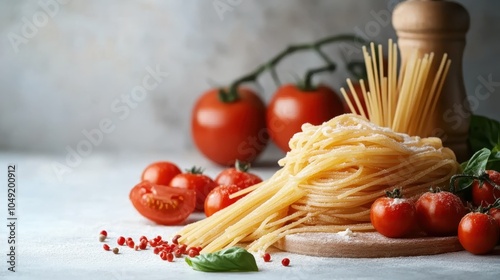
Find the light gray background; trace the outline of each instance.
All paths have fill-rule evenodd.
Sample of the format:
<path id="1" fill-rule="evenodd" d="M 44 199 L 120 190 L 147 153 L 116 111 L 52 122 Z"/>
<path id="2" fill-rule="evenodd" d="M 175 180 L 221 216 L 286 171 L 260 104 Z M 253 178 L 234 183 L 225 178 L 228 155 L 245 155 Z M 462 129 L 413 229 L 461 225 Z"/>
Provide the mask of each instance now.
<path id="1" fill-rule="evenodd" d="M 287 0 L 257 1 L 244 0 L 168 1 L 153 0 L 135 1 L 79 1 L 75 0 L 49 7 L 53 13 L 43 24 L 44 3 L 56 3 L 51 0 L 31 1 L 11 1 L 1 0 L 0 8 L 0 150 L 65 154 L 67 147 L 75 148 L 85 137 L 81 131 L 96 129 L 103 119 L 110 119 L 115 127 L 114 131 L 104 135 L 103 140 L 94 146 L 93 150 L 108 151 L 165 152 L 171 150 L 188 149 L 192 147 L 189 130 L 190 112 L 196 98 L 212 85 L 224 85 L 255 67 L 291 43 L 309 42 L 330 35 L 364 30 L 369 23 L 376 20 L 372 13 L 384 14 L 391 11 L 398 1 Z M 500 1 L 461 0 L 471 14 L 471 25 L 464 61 L 464 73 L 467 92 L 472 95 L 480 77 L 492 76 L 493 81 L 500 81 L 499 63 L 500 59 Z M 149 66 L 154 69 L 158 66 L 169 75 L 124 117 L 111 109 L 113 102 L 119 102 L 121 95 L 130 95 L 133 88 L 141 84 Z M 298 55 L 284 62 L 279 68 L 284 80 L 290 80 L 291 73 L 301 74 L 306 67 L 317 66 L 320 61 L 313 55 Z M 479 103 L 476 112 L 499 120 L 500 87 L 496 87 L 490 98 Z M 332 47 L 327 50 L 339 64 L 339 69 L 334 73 L 320 78 L 338 89 L 348 76 L 340 60 L 340 48 Z M 32 23 L 37 19 L 40 27 L 15 50 L 9 38 L 13 33 L 21 36 L 26 20 Z M 379 22 L 380 32 L 369 38 L 380 42 L 396 37 L 391 25 Z M 275 88 L 267 75 L 260 81 L 266 90 L 260 94 L 268 101 Z M 222 2 L 232 6 L 223 13 L 217 11 L 214 5 Z"/>

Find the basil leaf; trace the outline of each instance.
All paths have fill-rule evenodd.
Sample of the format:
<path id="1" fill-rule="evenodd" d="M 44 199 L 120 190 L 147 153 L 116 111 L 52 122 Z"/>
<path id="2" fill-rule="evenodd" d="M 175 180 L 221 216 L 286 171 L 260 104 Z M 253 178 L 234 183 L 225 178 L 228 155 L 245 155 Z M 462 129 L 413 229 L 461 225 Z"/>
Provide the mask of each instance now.
<path id="1" fill-rule="evenodd" d="M 235 272 L 250 271 L 258 271 L 258 269 L 254 256 L 243 248 L 237 247 L 233 247 L 216 252 L 199 255 L 193 258 L 187 257 L 184 259 L 193 269 L 206 272 L 224 272 L 231 271 Z"/>
<path id="2" fill-rule="evenodd" d="M 500 171 L 500 142 L 491 150 L 491 154 L 488 161 L 487 168 L 489 170 L 493 170 Z"/>
<path id="3" fill-rule="evenodd" d="M 469 133 L 469 142 L 471 146 L 473 152 L 479 151 L 480 149 L 485 148 L 491 149 L 497 146 L 500 142 L 500 122 L 483 116 L 472 115 L 470 124 Z"/>
<path id="4" fill-rule="evenodd" d="M 478 151 L 471 157 L 469 161 L 462 163 L 463 174 L 468 175 L 480 176 L 485 172 L 490 156 L 493 153 L 487 148 L 483 148 Z M 458 181 L 457 191 L 460 191 L 470 187 L 473 182 L 473 179 L 465 178 Z"/>

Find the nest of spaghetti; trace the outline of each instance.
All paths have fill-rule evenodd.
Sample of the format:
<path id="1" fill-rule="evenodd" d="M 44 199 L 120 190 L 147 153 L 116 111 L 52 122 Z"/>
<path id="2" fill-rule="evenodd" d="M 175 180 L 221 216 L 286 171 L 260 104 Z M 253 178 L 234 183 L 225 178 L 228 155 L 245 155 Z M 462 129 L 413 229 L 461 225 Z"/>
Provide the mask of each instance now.
<path id="1" fill-rule="evenodd" d="M 249 193 L 234 204 L 205 219 L 186 226 L 178 233 L 182 236 L 178 241 L 194 246 L 203 246 L 203 253 L 212 252 L 244 242 L 248 242 L 247 249 L 254 252 L 263 251 L 288 234 L 308 232 L 338 232 L 349 228 L 354 231 L 374 231 L 370 221 L 370 206 L 378 198 L 384 195 L 386 190 L 400 188 L 406 197 L 418 196 L 428 190 L 430 186 L 446 188 L 449 178 L 458 172 L 459 166 L 452 150 L 443 146 L 441 140 L 435 137 L 421 138 L 395 132 L 388 128 L 378 126 L 363 117 L 346 113 L 317 126 L 303 124 L 302 131 L 294 135 L 290 142 L 291 151 L 278 162 L 282 168 L 267 180 L 244 191 Z"/>

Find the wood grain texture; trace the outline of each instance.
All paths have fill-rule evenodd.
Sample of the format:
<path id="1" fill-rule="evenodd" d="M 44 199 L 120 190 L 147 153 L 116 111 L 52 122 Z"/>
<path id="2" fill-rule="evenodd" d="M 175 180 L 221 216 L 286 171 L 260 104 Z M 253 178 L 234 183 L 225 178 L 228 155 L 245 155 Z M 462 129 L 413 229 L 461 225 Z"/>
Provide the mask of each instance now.
<path id="1" fill-rule="evenodd" d="M 408 256 L 431 255 L 459 251 L 463 250 L 456 236 L 446 237 L 431 237 L 393 238 L 387 238 L 376 232 L 371 232 L 367 233 L 358 233 L 354 236 L 349 237 L 334 233 L 305 233 L 288 235 L 277 242 L 276 247 L 284 251 L 306 255 L 326 257 L 367 258 L 394 257 Z"/>

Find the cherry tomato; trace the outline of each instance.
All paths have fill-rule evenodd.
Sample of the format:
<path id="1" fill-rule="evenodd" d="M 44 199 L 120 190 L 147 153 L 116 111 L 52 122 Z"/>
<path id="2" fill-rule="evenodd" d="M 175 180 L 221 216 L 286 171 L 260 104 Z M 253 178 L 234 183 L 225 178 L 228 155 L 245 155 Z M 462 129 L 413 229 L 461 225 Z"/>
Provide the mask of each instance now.
<path id="1" fill-rule="evenodd" d="M 497 198 L 500 198 L 500 172 L 492 170 L 487 170 L 486 173 L 490 179 L 497 187 L 493 186 L 493 185 L 486 181 L 481 182 L 477 180 L 474 181 L 472 187 L 472 193 L 473 203 L 477 206 L 486 206 L 494 203 Z"/>
<path id="2" fill-rule="evenodd" d="M 457 229 L 461 219 L 466 213 L 466 209 L 459 197 L 450 192 L 442 191 L 436 192 L 426 192 L 416 201 L 416 212 L 418 224 L 422 230 L 423 230 L 428 234 L 434 236 L 449 236 L 457 233 Z"/>
<path id="3" fill-rule="evenodd" d="M 166 161 L 161 161 L 153 163 L 146 167 L 141 176 L 142 181 L 148 181 L 154 184 L 163 185 L 167 186 L 170 182 L 173 177 L 181 173 L 181 170 L 174 164 L 170 162 Z"/>
<path id="4" fill-rule="evenodd" d="M 258 176 L 252 173 L 248 173 L 249 165 L 245 165 L 237 161 L 234 168 L 228 168 L 224 170 L 218 174 L 214 181 L 218 185 L 235 185 L 241 189 L 243 189 L 256 184 L 262 182 L 262 179 Z"/>
<path id="5" fill-rule="evenodd" d="M 458 237 L 461 244 L 466 250 L 474 254 L 485 254 L 493 250 L 499 239 L 500 229 L 494 218 L 487 214 L 475 212 L 471 212 L 464 216 L 460 222 L 458 229 Z"/>
<path id="6" fill-rule="evenodd" d="M 500 209 L 496 208 L 491 208 L 488 212 L 489 215 L 493 217 L 496 221 L 500 229 Z"/>
<path id="7" fill-rule="evenodd" d="M 416 212 L 414 203 L 412 200 L 403 198 L 381 197 L 376 200 L 372 205 L 370 211 L 370 219 L 372 224 L 377 231 L 378 232 L 387 237 L 396 238 L 405 236 L 411 233 L 414 229 L 417 223 L 416 218 Z"/>
<path id="8" fill-rule="evenodd" d="M 196 191 L 196 210 L 203 211 L 204 207 L 204 203 L 207 196 L 210 191 L 218 185 L 209 177 L 203 174 L 201 169 L 193 167 L 192 169 L 188 170 L 188 172 L 176 175 L 170 182 L 170 186 L 173 187 L 189 189 Z"/>
<path id="9" fill-rule="evenodd" d="M 196 198 L 195 191 L 189 189 L 175 188 L 167 186 L 153 184 L 147 181 L 143 181 L 134 187 L 131 191 L 129 197 L 132 203 L 138 212 L 146 218 L 156 223 L 164 225 L 174 225 L 179 224 L 182 222 L 194 211 Z"/>
<path id="10" fill-rule="evenodd" d="M 214 89 L 207 92 L 200 97 L 196 103 L 192 113 L 192 117 L 191 130 L 195 145 L 207 158 L 219 164 L 226 166 L 230 166 L 237 160 L 248 162 L 253 162 L 266 146 L 269 138 L 266 127 L 265 116 L 265 104 L 252 90 L 241 88 L 238 92 L 238 96 L 236 100 L 224 101 L 225 95 L 218 89 Z"/>
<path id="11" fill-rule="evenodd" d="M 238 197 L 234 198 L 229 198 L 230 195 L 237 192 L 237 191 L 242 190 L 238 186 L 234 185 L 220 185 L 213 189 L 208 195 L 205 201 L 204 207 L 204 211 L 207 217 L 208 217 L 234 203 L 243 197 L 243 196 Z"/>
<path id="12" fill-rule="evenodd" d="M 268 106 L 266 119 L 269 134 L 278 147 L 282 150 L 286 152 L 290 150 L 288 143 L 294 134 L 301 131 L 301 126 L 305 123 L 310 123 L 314 125 L 318 125 L 334 117 L 344 113 L 342 101 L 336 93 L 328 87 L 320 85 L 315 90 L 309 91 L 303 91 L 295 85 L 291 84 L 287 84 L 279 88 L 272 98 Z"/>

